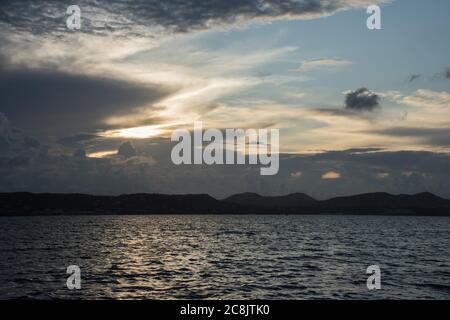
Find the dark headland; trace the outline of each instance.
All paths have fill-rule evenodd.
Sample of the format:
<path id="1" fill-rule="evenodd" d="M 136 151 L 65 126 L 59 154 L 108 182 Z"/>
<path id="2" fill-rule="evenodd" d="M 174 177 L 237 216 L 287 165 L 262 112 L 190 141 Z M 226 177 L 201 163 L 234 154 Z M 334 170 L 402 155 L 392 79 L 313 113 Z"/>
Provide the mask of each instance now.
<path id="1" fill-rule="evenodd" d="M 426 216 L 450 216 L 450 200 L 439 197 L 430 193 L 421 193 L 413 195 L 394 195 L 386 193 L 372 193 L 343 197 L 338 197 L 325 200 L 317 200 L 305 194 L 301 193 L 271 197 L 250 193 L 237 194 L 225 199 L 219 200 L 205 194 L 189 195 L 137 194 L 114 196 L 98 196 L 82 194 L 53 194 L 47 193 L 39 194 L 23 192 L 16 193 L 0 193 L 0 216 L 66 215 L 115 215 L 140 214 L 144 215 L 155 214 L 284 214 L 299 215 L 303 214 L 362 215 L 403 215 Z"/>

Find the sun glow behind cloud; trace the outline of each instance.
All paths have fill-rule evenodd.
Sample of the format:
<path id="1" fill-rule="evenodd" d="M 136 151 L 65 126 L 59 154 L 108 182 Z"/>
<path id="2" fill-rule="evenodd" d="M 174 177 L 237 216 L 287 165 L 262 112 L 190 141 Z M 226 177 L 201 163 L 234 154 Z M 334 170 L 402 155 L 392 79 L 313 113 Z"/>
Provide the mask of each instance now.
<path id="1" fill-rule="evenodd" d="M 122 26 L 113 32 L 107 31 L 108 37 L 100 37 L 93 33 L 64 33 L 64 40 L 28 31 L 19 36 L 12 32 L 4 35 L 8 40 L 2 49 L 12 64 L 40 68 L 50 65 L 69 73 L 78 73 L 120 80 L 149 87 L 160 93 L 153 100 L 112 113 L 100 119 L 104 124 L 118 128 L 100 133 L 101 137 L 117 139 L 141 139 L 170 136 L 169 127 L 181 126 L 190 128 L 194 120 L 202 120 L 208 128 L 256 128 L 277 127 L 282 130 L 282 151 L 307 153 L 319 150 L 341 150 L 360 146 L 381 147 L 391 150 L 448 150 L 447 146 L 430 145 L 426 139 L 404 133 L 388 136 L 383 133 L 391 128 L 403 127 L 424 129 L 448 128 L 448 93 L 437 90 L 420 89 L 415 92 L 401 92 L 395 96 L 388 96 L 382 101 L 383 109 L 378 113 L 365 117 L 343 112 L 341 104 L 344 97 L 316 90 L 315 84 L 309 84 L 317 77 L 321 80 L 322 70 L 335 70 L 337 74 L 362 66 L 359 60 L 351 55 L 332 51 L 322 52 L 315 48 L 312 55 L 297 41 L 281 42 L 283 36 L 258 38 L 258 26 L 242 41 L 244 27 L 224 33 L 222 15 L 218 15 L 218 23 L 209 26 L 189 20 L 189 25 L 200 27 L 172 33 L 169 28 L 164 32 L 156 32 L 152 26 L 140 26 L 142 33 L 150 32 L 156 36 L 151 39 L 128 34 L 126 38 L 114 36 L 117 32 L 122 35 Z M 342 0 L 343 8 L 363 7 L 370 1 L 360 0 Z M 109 13 L 101 10 L 91 18 L 113 21 L 115 9 Z M 319 112 L 316 107 L 323 105 L 335 112 Z M 220 40 L 220 46 L 209 40 L 214 36 Z M 291 17 L 309 17 L 309 12 Z M 254 14 L 249 14 L 247 21 L 253 21 Z M 298 72 L 308 70 L 307 77 Z M 358 88 L 347 86 L 343 89 L 354 90 Z M 255 20 L 268 19 L 272 19 L 271 15 Z M 94 128 L 88 132 L 97 133 L 98 128 Z M 383 4 L 389 1 L 375 1 Z M 330 91 L 339 91 L 333 87 Z M 334 8 L 329 14 L 335 13 Z"/>
<path id="2" fill-rule="evenodd" d="M 161 135 L 164 132 L 161 129 L 162 126 L 156 125 L 151 125 L 149 126 L 144 126 L 128 128 L 114 130 L 110 130 L 106 131 L 100 135 L 104 137 L 111 138 L 127 138 L 142 139 L 149 138 Z"/>
<path id="3" fill-rule="evenodd" d="M 100 151 L 89 153 L 88 152 L 87 157 L 92 158 L 102 158 L 107 157 L 112 155 L 117 154 L 117 150 L 108 150 L 106 151 Z"/>
<path id="4" fill-rule="evenodd" d="M 133 1 L 132 7 L 127 1 L 78 1 L 83 11 L 82 30 L 74 32 L 65 29 L 63 16 L 66 8 L 64 2 L 45 0 L 38 7 L 28 6 L 26 1 L 2 5 L 9 18 L 0 20 L 0 83 L 1 94 L 0 112 L 11 119 L 11 125 L 0 120 L 0 143 L 1 163 L 1 186 L 6 190 L 21 190 L 29 185 L 31 190 L 44 191 L 49 187 L 60 190 L 100 193 L 160 192 L 171 193 L 199 192 L 224 197 L 231 193 L 252 191 L 270 194 L 304 191 L 320 197 L 378 190 L 407 193 L 429 190 L 449 195 L 448 155 L 450 151 L 450 96 L 447 73 L 448 44 L 445 40 L 447 3 L 434 8 L 428 5 L 385 0 L 354 0 L 268 1 L 273 7 L 260 8 L 257 1 L 227 2 L 219 7 L 210 1 L 199 7 L 198 1 L 165 1 L 170 10 L 156 11 L 158 0 Z M 192 130 L 194 121 L 203 121 L 203 130 L 237 128 L 280 129 L 280 174 L 268 183 L 253 175 L 251 167 L 172 167 L 166 156 L 170 155 L 171 133 L 176 129 Z M 394 4 L 382 7 L 390 14 L 389 32 L 368 31 L 365 26 L 366 5 L 390 2 Z M 379 107 L 371 111 L 346 109 L 346 93 L 358 91 L 363 86 L 380 96 Z M 38 147 L 25 143 L 22 136 L 12 139 L 13 125 L 42 137 L 42 147 L 50 147 L 48 161 L 44 161 Z M 416 8 L 423 8 L 424 17 L 404 28 L 406 13 Z M 259 145 L 253 141 L 237 152 L 256 155 Z M 361 8 L 316 21 L 292 21 L 332 15 L 353 8 Z M 407 35 L 428 33 L 425 43 Z M 227 150 L 235 150 L 235 142 L 223 141 Z M 42 173 L 36 182 L 28 176 Z M 419 78 L 409 81 L 411 75 L 421 74 Z M 39 99 L 33 99 L 33 92 L 38 92 Z M 16 103 L 27 95 L 22 105 Z M 393 45 L 400 39 L 402 45 Z M 424 49 L 428 58 L 423 60 Z"/>

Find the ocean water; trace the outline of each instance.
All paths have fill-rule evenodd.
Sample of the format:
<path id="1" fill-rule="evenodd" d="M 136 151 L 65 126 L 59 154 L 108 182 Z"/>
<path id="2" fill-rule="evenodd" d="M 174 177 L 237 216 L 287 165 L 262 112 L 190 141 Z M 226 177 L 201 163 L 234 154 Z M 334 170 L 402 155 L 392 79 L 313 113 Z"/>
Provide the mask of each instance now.
<path id="1" fill-rule="evenodd" d="M 85 299 L 450 299 L 450 218 L 440 217 L 378 217 L 356 216 L 163 216 L 156 216 L 110 216 L 6 217 L 0 218 L 0 298 L 48 299 L 52 298 Z M 366 268 L 371 265 L 378 265 L 381 269 L 381 290 L 368 291 Z M 78 265 L 81 270 L 81 290 L 69 290 L 66 285 L 68 265 Z"/>

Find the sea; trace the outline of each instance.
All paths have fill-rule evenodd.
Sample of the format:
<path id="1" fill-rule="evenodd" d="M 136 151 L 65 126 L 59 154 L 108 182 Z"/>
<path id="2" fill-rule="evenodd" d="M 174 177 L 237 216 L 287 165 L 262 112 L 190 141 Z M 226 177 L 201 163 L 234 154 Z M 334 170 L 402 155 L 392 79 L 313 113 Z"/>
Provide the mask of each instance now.
<path id="1" fill-rule="evenodd" d="M 262 215 L 104 215 L 100 216 L 60 216 L 0 217 L 0 299 L 252 299 L 289 300 L 322 299 L 450 299 L 450 217 L 438 217 Z M 379 289 L 369 285 L 373 280 L 370 265 L 379 268 Z M 69 285 L 78 280 L 79 289 Z M 75 274 L 70 266 L 78 267 L 79 273 Z"/>

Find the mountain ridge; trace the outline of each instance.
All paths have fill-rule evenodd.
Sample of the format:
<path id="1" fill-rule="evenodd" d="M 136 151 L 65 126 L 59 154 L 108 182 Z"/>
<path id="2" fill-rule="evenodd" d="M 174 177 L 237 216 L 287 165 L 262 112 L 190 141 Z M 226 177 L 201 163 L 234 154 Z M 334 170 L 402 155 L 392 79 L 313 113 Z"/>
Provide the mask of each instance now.
<path id="1" fill-rule="evenodd" d="M 256 193 L 241 193 L 233 195 L 222 200 L 226 202 L 233 203 L 248 205 L 254 205 L 259 201 L 259 205 L 270 206 L 280 206 L 284 207 L 289 206 L 300 206 L 316 204 L 318 200 L 311 197 L 304 193 L 295 193 L 279 196 L 263 196 Z"/>
<path id="2" fill-rule="evenodd" d="M 264 196 L 254 193 L 241 193 L 219 200 L 207 194 L 183 194 L 177 195 L 140 193 L 134 194 L 125 194 L 116 196 L 83 194 L 79 193 L 43 193 L 15 192 L 13 193 L 0 193 L 0 216 L 66 215 L 78 215 L 141 214 L 145 215 L 154 214 L 289 214 L 298 215 L 302 214 L 365 215 L 409 215 L 432 216 L 450 216 L 450 200 L 425 192 L 411 195 L 401 194 L 396 195 L 383 192 L 366 193 L 350 196 L 335 197 L 325 200 L 317 200 L 304 193 L 295 193 L 279 196 Z"/>

